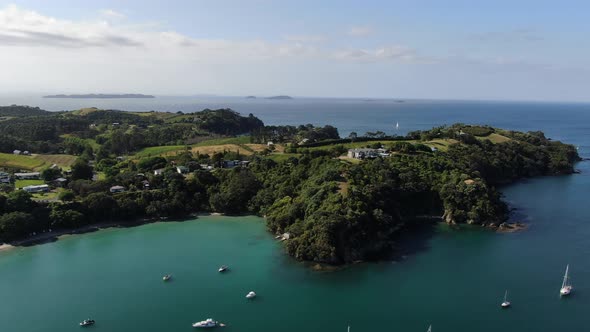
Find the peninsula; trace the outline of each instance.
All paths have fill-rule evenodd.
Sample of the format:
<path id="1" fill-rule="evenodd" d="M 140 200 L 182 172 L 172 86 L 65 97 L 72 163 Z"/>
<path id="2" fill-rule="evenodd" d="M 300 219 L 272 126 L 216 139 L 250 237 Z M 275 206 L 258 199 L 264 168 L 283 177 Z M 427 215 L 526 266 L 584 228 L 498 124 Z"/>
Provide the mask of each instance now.
<path id="1" fill-rule="evenodd" d="M 56 95 L 47 95 L 42 98 L 62 98 L 85 99 L 113 99 L 134 98 L 156 98 L 152 95 L 136 94 L 73 94 L 69 95 L 63 94 L 58 94 Z"/>
<path id="2" fill-rule="evenodd" d="M 520 132 L 478 125 L 457 124 L 390 137 L 379 131 L 342 138 L 334 126 L 267 126 L 252 114 L 244 116 L 230 109 L 205 110 L 193 113 L 143 112 L 139 113 L 94 109 L 51 113 L 35 108 L 14 105 L 0 110 L 12 116 L 0 123 L 0 242 L 12 243 L 49 231 L 80 229 L 98 223 L 133 225 L 139 220 L 155 220 L 186 217 L 198 212 L 265 215 L 268 231 L 281 236 L 287 253 L 298 260 L 337 264 L 390 257 L 409 230 L 429 215 L 450 224 L 470 224 L 502 229 L 509 210 L 497 189 L 499 185 L 530 177 L 573 173 L 578 154 L 574 146 L 549 139 L 541 132 Z"/>

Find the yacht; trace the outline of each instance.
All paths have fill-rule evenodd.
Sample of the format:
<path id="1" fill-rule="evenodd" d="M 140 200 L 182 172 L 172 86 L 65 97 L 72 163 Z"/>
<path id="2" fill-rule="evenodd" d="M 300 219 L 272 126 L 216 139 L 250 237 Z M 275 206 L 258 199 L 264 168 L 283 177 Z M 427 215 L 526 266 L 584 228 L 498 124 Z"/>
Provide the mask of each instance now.
<path id="1" fill-rule="evenodd" d="M 566 267 L 566 269 L 562 284 L 562 286 L 560 290 L 560 294 L 561 296 L 565 296 L 570 295 L 573 289 L 569 279 L 569 263 Z"/>
<path id="2" fill-rule="evenodd" d="M 507 299 L 507 289 L 505 292 L 504 300 L 501 304 L 502 309 L 503 308 L 507 308 L 511 306 L 511 301 L 510 303 Z"/>
<path id="3" fill-rule="evenodd" d="M 163 281 L 169 281 L 172 277 L 172 275 L 168 274 L 163 277 Z"/>
<path id="4" fill-rule="evenodd" d="M 88 326 L 95 324 L 95 321 L 91 319 L 86 319 L 79 323 L 79 325 L 83 327 Z"/>
<path id="5" fill-rule="evenodd" d="M 228 266 L 224 265 L 223 265 L 217 270 L 220 272 L 226 272 L 224 271 L 228 270 Z"/>
<path id="6" fill-rule="evenodd" d="M 251 299 L 257 296 L 255 292 L 254 291 L 250 291 L 246 296 L 247 299 Z"/>
<path id="7" fill-rule="evenodd" d="M 220 326 L 221 327 L 225 326 L 225 324 L 217 322 L 211 318 L 206 319 L 206 320 L 198 322 L 192 324 L 193 327 L 198 328 L 211 328 Z"/>

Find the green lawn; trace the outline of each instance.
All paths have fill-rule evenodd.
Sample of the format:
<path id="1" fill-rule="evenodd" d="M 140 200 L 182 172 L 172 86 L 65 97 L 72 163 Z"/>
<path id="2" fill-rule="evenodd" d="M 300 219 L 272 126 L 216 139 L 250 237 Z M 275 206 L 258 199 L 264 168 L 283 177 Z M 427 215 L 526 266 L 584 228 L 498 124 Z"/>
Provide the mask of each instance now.
<path id="1" fill-rule="evenodd" d="M 273 153 L 266 157 L 275 161 L 276 162 L 282 162 L 287 160 L 292 157 L 296 157 L 296 158 L 301 156 L 300 154 L 286 153 Z"/>
<path id="2" fill-rule="evenodd" d="M 187 146 L 186 145 L 171 145 L 169 146 L 162 146 L 148 147 L 141 150 L 135 154 L 135 158 L 139 158 L 151 156 L 159 156 L 171 153 L 172 152 L 178 152 L 185 151 Z M 191 148 L 196 147 L 203 147 L 220 145 L 233 144 L 239 145 L 246 144 L 250 143 L 250 136 L 241 136 L 239 137 L 221 138 L 208 140 L 191 145 L 187 145 Z M 250 151 L 252 148 L 244 147 L 245 150 Z"/>
<path id="3" fill-rule="evenodd" d="M 0 166 L 33 170 L 41 168 L 46 164 L 46 161 L 31 156 L 17 155 L 4 153 L 0 153 Z"/>
<path id="4" fill-rule="evenodd" d="M 42 180 L 16 180 L 15 185 L 16 188 L 19 189 L 27 186 L 34 185 L 40 185 L 44 184 L 44 181 Z"/>
<path id="5" fill-rule="evenodd" d="M 493 143 L 497 144 L 498 143 L 503 143 L 511 140 L 511 139 L 507 137 L 496 133 L 493 133 L 489 135 L 484 137 L 477 137 L 477 139 L 482 140 L 489 140 Z"/>

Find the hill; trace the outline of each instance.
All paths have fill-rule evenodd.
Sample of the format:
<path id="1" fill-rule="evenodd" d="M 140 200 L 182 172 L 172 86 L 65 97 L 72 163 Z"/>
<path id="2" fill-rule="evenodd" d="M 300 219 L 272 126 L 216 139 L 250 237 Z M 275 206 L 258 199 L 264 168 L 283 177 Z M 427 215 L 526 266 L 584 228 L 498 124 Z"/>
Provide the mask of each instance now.
<path id="1" fill-rule="evenodd" d="M 69 95 L 61 94 L 56 95 L 51 95 L 43 96 L 43 98 L 66 98 L 99 99 L 109 99 L 130 98 L 156 98 L 152 95 L 136 94 L 73 94 Z"/>
<path id="2" fill-rule="evenodd" d="M 38 107 L 12 105 L 10 106 L 0 106 L 0 116 L 5 117 L 18 117 L 37 116 L 41 116 L 50 115 L 53 113 L 41 109 Z"/>

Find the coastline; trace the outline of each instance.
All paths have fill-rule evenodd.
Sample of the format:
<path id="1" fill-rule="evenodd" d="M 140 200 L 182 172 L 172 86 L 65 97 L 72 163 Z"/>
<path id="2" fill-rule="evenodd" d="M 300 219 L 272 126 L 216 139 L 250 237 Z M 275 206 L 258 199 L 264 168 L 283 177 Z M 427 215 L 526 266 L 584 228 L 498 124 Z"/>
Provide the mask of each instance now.
<path id="1" fill-rule="evenodd" d="M 211 212 L 212 213 L 204 212 L 191 214 L 183 218 L 179 218 L 172 220 L 165 218 L 141 219 L 126 223 L 116 222 L 106 222 L 87 225 L 79 228 L 59 230 L 39 234 L 20 240 L 14 241 L 7 243 L 0 243 L 0 252 L 10 250 L 19 247 L 26 247 L 55 242 L 62 238 L 73 235 L 77 235 L 95 232 L 105 229 L 114 228 L 127 228 L 140 226 L 160 222 L 183 222 L 189 220 L 207 216 L 223 216 L 223 213 Z"/>

